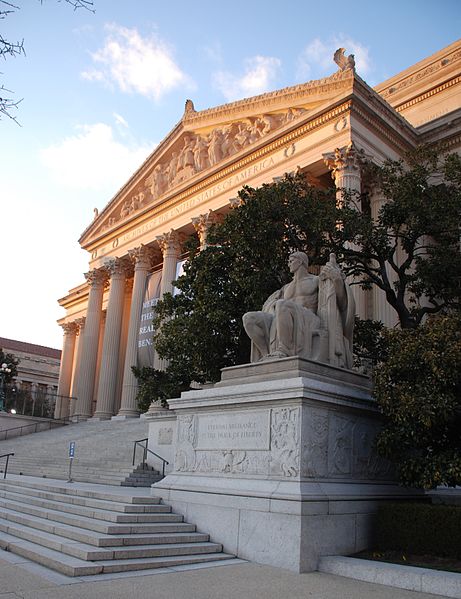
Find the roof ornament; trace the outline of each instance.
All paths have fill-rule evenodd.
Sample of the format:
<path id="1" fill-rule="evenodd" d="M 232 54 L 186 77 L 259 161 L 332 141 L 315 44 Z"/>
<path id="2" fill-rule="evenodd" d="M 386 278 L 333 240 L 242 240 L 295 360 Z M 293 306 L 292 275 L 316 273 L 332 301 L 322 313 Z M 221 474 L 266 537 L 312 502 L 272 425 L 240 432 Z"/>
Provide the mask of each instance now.
<path id="1" fill-rule="evenodd" d="M 338 48 L 334 54 L 333 58 L 335 62 L 339 67 L 341 71 L 351 70 L 355 72 L 355 59 L 353 54 L 348 55 L 350 56 L 345 56 L 345 48 Z"/>
<path id="2" fill-rule="evenodd" d="M 185 103 L 185 109 L 184 114 L 187 115 L 191 113 L 195 113 L 196 111 L 192 100 L 191 99 L 187 99 Z"/>

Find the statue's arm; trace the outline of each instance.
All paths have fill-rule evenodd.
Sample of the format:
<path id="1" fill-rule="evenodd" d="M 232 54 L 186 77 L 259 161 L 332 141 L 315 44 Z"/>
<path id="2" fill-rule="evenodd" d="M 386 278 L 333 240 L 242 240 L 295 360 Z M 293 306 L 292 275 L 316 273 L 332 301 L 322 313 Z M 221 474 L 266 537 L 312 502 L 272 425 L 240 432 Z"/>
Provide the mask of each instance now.
<path id="1" fill-rule="evenodd" d="M 283 298 L 283 288 L 282 288 L 278 290 L 277 290 L 270 295 L 265 302 L 262 308 L 263 313 L 264 312 L 273 312 L 276 301 Z"/>

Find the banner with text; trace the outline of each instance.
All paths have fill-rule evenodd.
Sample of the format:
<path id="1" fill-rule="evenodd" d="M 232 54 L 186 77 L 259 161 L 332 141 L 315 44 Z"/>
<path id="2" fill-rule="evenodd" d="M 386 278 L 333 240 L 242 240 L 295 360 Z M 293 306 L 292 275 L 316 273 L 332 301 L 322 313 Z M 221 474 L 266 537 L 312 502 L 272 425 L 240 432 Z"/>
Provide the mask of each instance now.
<path id="1" fill-rule="evenodd" d="M 146 283 L 146 290 L 141 312 L 138 333 L 138 367 L 149 366 L 153 367 L 154 357 L 154 344 L 153 340 L 154 332 L 154 327 L 153 320 L 155 316 L 155 307 L 160 296 L 161 283 L 162 275 L 162 271 L 158 271 L 148 276 Z"/>

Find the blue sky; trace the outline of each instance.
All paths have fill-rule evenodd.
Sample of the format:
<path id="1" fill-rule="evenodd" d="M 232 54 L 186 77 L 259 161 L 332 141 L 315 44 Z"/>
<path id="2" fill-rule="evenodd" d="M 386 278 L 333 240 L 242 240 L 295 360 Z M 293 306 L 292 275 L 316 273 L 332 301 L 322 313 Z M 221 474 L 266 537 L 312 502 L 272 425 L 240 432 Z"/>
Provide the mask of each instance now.
<path id="1" fill-rule="evenodd" d="M 17 0 L 19 10 L 0 21 L 0 33 L 11 41 L 24 40 L 26 55 L 2 61 L 0 81 L 22 101 L 16 114 L 21 126 L 6 118 L 0 120 L 2 155 L 0 163 L 0 196 L 1 206 L 0 253 L 3 263 L 2 293 L 0 297 L 0 336 L 56 347 L 61 347 L 62 333 L 55 320 L 64 314 L 56 300 L 82 281 L 89 256 L 78 247 L 77 239 L 93 218 L 93 207 L 102 209 L 129 176 L 182 117 L 185 100 L 191 97 L 197 110 L 332 74 L 336 69 L 331 56 L 340 45 L 355 54 L 358 74 L 373 86 L 455 41 L 461 32 L 461 2 L 457 0 L 389 0 L 384 3 L 368 1 L 335 2 L 235 0 L 231 2 L 134 0 L 94 0 L 95 14 L 84 10 L 73 11 L 68 4 L 54 0 Z"/>

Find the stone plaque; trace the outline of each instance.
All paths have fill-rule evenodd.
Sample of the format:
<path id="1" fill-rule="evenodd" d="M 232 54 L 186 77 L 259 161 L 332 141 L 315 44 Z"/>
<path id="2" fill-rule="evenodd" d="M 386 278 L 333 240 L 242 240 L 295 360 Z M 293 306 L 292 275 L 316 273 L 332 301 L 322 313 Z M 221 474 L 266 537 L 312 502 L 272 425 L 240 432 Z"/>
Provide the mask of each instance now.
<path id="1" fill-rule="evenodd" d="M 161 445 L 171 445 L 173 441 L 173 429 L 174 428 L 171 427 L 167 428 L 161 428 L 158 433 L 158 444 Z"/>
<path id="2" fill-rule="evenodd" d="M 270 450 L 270 410 L 265 411 L 232 413 L 228 414 L 224 413 L 199 416 L 198 423 L 197 449 L 204 450 L 220 450 L 227 449 L 250 450 Z"/>

